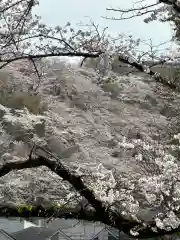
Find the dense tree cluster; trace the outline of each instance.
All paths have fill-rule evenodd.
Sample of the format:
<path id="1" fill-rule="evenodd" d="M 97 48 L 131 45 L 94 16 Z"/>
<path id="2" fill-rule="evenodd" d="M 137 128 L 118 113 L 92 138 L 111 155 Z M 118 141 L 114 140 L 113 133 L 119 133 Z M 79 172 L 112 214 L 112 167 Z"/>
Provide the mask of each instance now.
<path id="1" fill-rule="evenodd" d="M 178 233 L 180 229 L 180 165 L 178 157 L 171 152 L 179 151 L 180 134 L 176 133 L 169 144 L 165 145 L 155 141 L 152 145 L 139 139 L 133 139 L 129 140 L 125 137 L 117 143 L 119 148 L 135 151 L 133 157 L 139 164 L 146 165 L 151 164 L 151 174 L 145 176 L 141 174 L 120 176 L 100 164 L 95 168 L 83 169 L 79 168 L 75 171 L 64 166 L 60 159 L 46 149 L 41 148 L 36 144 L 32 146 L 28 158 L 20 161 L 4 162 L 0 169 L 0 177 L 7 175 L 10 171 L 44 166 L 51 170 L 62 180 L 62 184 L 69 193 L 61 203 L 50 203 L 43 205 L 41 201 L 35 201 L 30 205 L 21 205 L 4 202 L 0 204 L 0 214 L 4 216 L 15 216 L 28 217 L 32 216 L 68 218 L 74 218 L 92 221 L 99 221 L 110 226 L 114 227 L 135 238 L 150 238 L 167 234 Z M 155 56 L 151 45 L 151 51 L 137 56 L 135 49 L 140 43 L 141 39 L 133 40 L 132 36 L 127 37 L 120 34 L 115 40 L 106 34 L 105 28 L 101 33 L 97 26 L 91 20 L 89 24 L 76 32 L 69 22 L 64 26 L 49 27 L 44 24 L 39 16 L 33 14 L 33 9 L 39 2 L 35 0 L 1 0 L 0 15 L 0 60 L 2 68 L 13 62 L 24 59 L 30 61 L 38 79 L 42 77 L 39 66 L 42 59 L 51 57 L 70 56 L 82 57 L 82 65 L 87 58 L 97 58 L 96 70 L 99 74 L 98 83 L 108 78 L 112 65 L 112 61 L 116 60 L 118 64 L 122 63 L 130 65 L 140 71 L 154 77 L 156 81 L 178 94 L 179 94 L 178 84 L 166 79 L 151 69 L 156 64 L 163 64 L 169 60 L 168 56 Z M 160 0 L 156 3 L 147 5 L 145 1 L 139 1 L 130 9 L 106 9 L 121 16 L 111 20 L 119 20 L 128 19 L 144 15 L 146 23 L 154 20 L 167 21 L 171 22 L 175 32 L 174 38 L 178 43 L 180 35 L 180 0 Z M 36 121 L 41 119 L 26 110 L 26 114 L 22 111 L 15 111 L 16 117 L 14 117 L 8 107 L 0 105 L 0 112 L 3 117 L 14 124 L 18 122 L 30 129 Z M 141 208 L 153 207 L 157 209 L 157 213 L 151 221 L 142 220 L 138 213 Z M 144 63 L 142 59 L 145 55 L 156 61 L 150 66 Z M 73 199 L 80 200 L 74 205 L 68 203 Z M 49 122 L 50 116 L 43 116 Z M 145 152 L 148 152 L 148 164 L 147 161 Z M 9 158 L 7 153 L 3 158 Z"/>

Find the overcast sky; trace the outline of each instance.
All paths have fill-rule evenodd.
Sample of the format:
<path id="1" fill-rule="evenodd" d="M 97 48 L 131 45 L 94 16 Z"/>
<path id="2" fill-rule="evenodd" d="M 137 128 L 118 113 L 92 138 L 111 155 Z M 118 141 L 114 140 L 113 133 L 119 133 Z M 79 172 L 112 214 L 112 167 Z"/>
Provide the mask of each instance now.
<path id="1" fill-rule="evenodd" d="M 155 22 L 147 24 L 143 22 L 143 18 L 136 18 L 129 20 L 118 21 L 106 20 L 101 17 L 104 16 L 110 16 L 110 12 L 106 11 L 106 7 L 118 7 L 118 6 L 123 8 L 132 7 L 132 5 L 135 0 L 125 0 L 127 1 L 119 0 L 64 0 L 40 0 L 40 4 L 37 9 L 38 14 L 42 16 L 43 21 L 47 24 L 54 25 L 62 25 L 69 21 L 75 25 L 81 21 L 87 23 L 88 19 L 84 16 L 89 16 L 94 22 L 98 24 L 102 27 L 108 27 L 108 31 L 113 35 L 117 35 L 119 33 L 123 33 L 132 34 L 135 38 L 148 39 L 152 37 L 154 44 L 158 44 L 167 40 L 171 38 L 172 32 L 169 24 Z M 145 0 L 151 4 L 157 0 Z M 117 14 L 113 16 L 118 16 Z"/>

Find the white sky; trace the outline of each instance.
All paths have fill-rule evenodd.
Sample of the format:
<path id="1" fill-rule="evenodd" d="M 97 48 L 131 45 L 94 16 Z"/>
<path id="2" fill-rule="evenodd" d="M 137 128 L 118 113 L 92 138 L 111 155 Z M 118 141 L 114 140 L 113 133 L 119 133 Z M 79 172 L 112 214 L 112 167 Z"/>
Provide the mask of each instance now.
<path id="1" fill-rule="evenodd" d="M 135 0 L 88 0 L 90 1 L 82 0 L 40 0 L 40 4 L 37 9 L 37 13 L 42 16 L 42 18 L 45 23 L 53 26 L 58 25 L 62 25 L 69 21 L 74 25 L 75 25 L 81 21 L 87 23 L 88 19 L 84 16 L 89 16 L 94 22 L 98 24 L 102 27 L 108 27 L 108 30 L 111 34 L 116 36 L 119 33 L 123 33 L 132 34 L 136 38 L 147 39 L 152 38 L 155 45 L 170 39 L 172 35 L 172 31 L 169 25 L 164 23 L 155 22 L 147 24 L 143 22 L 143 17 L 136 18 L 129 20 L 118 21 L 106 20 L 100 16 L 110 16 L 110 12 L 106 11 L 106 7 L 118 7 L 125 8 L 132 7 L 132 5 Z M 146 0 L 147 3 L 151 4 L 156 2 L 156 0 Z M 117 14 L 113 16 L 118 16 Z"/>

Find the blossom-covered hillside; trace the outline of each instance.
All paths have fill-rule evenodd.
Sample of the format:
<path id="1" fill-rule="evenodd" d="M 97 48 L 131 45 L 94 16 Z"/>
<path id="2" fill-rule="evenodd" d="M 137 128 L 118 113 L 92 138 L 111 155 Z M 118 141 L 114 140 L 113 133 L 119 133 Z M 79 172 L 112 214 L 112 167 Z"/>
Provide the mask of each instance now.
<path id="1" fill-rule="evenodd" d="M 170 184 L 177 179 L 179 168 L 177 160 L 178 152 L 176 148 L 179 134 L 173 141 L 173 136 L 178 133 L 178 122 L 179 94 L 156 82 L 144 74 L 138 74 L 126 76 L 118 75 L 118 73 L 111 73 L 109 79 L 101 85 L 97 85 L 97 74 L 90 68 L 73 68 L 57 63 L 40 69 L 44 73 L 39 83 L 36 75 L 30 71 L 27 62 L 16 62 L 1 70 L 0 75 L 1 88 L 0 93 L 0 129 L 1 133 L 0 137 L 1 147 L 0 154 L 1 164 L 11 161 L 22 161 L 27 158 L 33 145 L 39 146 L 36 151 L 42 154 L 41 147 L 54 154 L 69 168 L 77 174 L 85 176 L 84 180 L 87 185 L 94 190 L 97 197 L 108 203 L 121 203 L 119 209 L 122 214 L 135 213 L 141 214 L 143 208 L 154 208 L 167 210 L 162 203 L 171 188 Z M 39 199 L 64 203 L 75 194 L 68 183 L 64 182 L 57 176 L 45 167 L 40 168 L 14 171 L 0 179 L 0 195 L 1 201 L 8 201 L 16 203 L 32 202 Z M 174 207 L 180 199 L 179 190 L 177 187 L 176 200 L 171 201 Z M 72 200 L 70 204 L 76 204 L 77 198 Z M 161 219 L 157 218 L 158 224 L 161 225 Z"/>

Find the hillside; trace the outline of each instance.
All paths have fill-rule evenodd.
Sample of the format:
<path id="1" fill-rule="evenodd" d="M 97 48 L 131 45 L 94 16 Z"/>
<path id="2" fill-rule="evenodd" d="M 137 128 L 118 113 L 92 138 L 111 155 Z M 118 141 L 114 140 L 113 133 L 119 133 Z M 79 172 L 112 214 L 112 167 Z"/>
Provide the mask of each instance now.
<path id="1" fill-rule="evenodd" d="M 131 178 L 136 175 L 149 175 L 154 174 L 154 166 L 149 155 L 147 156 L 145 165 L 136 161 L 135 154 L 136 149 L 130 147 L 126 148 L 122 148 L 121 143 L 125 141 L 134 142 L 139 139 L 146 143 L 154 146 L 158 143 L 165 144 L 171 135 L 179 131 L 178 122 L 179 98 L 179 94 L 155 82 L 144 74 L 139 74 L 124 76 L 112 73 L 112 78 L 116 79 L 115 83 L 108 83 L 101 87 L 96 84 L 96 73 L 91 69 L 85 68 L 78 68 L 72 69 L 56 64 L 46 69 L 46 74 L 37 91 L 38 96 L 41 96 L 40 100 L 44 107 L 40 111 L 35 108 L 31 108 L 33 113 L 29 112 L 28 107 L 27 103 L 23 105 L 22 100 L 14 101 L 24 92 L 29 90 L 33 80 L 37 81 L 35 76 L 26 71 L 27 66 L 27 62 L 18 62 L 8 66 L 0 71 L 1 91 L 1 101 L 0 110 L 1 120 L 0 129 L 1 133 L 0 137 L 1 147 L 0 155 L 2 164 L 7 161 L 14 161 L 26 159 L 28 155 L 33 143 L 37 144 L 44 147 L 58 156 L 65 165 L 75 170 L 79 167 L 78 171 L 85 171 L 92 169 L 102 168 L 102 164 L 108 169 L 113 169 L 116 175 L 129 177 Z M 37 169 L 14 171 L 0 179 L 0 191 L 1 201 L 24 202 L 32 202 L 36 196 L 54 201 L 63 202 L 62 195 L 66 201 L 67 194 L 69 191 L 66 184 L 62 184 L 61 180 L 54 174 L 50 172 L 46 167 Z M 16 92 L 14 100 L 8 105 L 9 98 L 4 101 L 2 98 L 6 95 L 8 91 L 12 92 L 11 85 Z M 37 106 L 39 97 L 37 103 L 31 103 Z M 27 107 L 23 109 L 22 105 Z"/>

